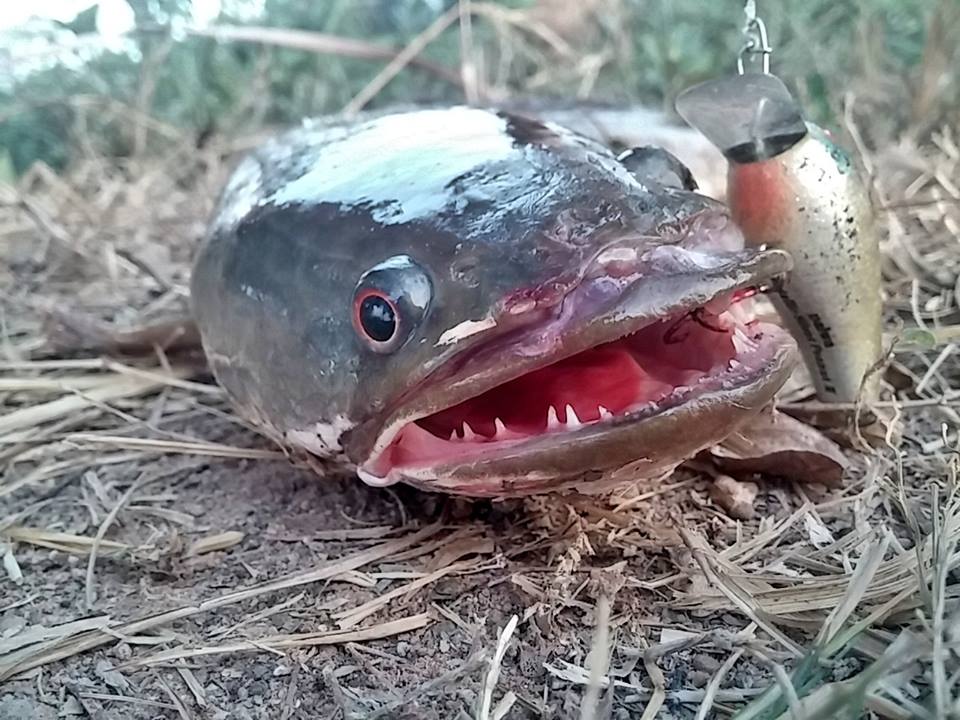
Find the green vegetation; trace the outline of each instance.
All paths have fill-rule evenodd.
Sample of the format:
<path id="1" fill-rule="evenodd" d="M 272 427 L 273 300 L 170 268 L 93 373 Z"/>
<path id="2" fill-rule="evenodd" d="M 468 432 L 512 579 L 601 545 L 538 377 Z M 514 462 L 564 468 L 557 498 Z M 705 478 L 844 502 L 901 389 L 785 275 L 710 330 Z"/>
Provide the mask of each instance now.
<path id="1" fill-rule="evenodd" d="M 0 157 L 6 154 L 18 173 L 38 159 L 61 168 L 76 150 L 79 133 L 100 152 L 122 156 L 142 151 L 144 139 L 132 136 L 129 123 L 116 123 L 118 113 L 144 113 L 177 130 L 202 136 L 212 131 L 234 133 L 339 110 L 383 68 L 384 59 L 367 60 L 248 42 L 223 42 L 182 32 L 189 20 L 190 0 L 129 0 L 138 24 L 127 52 L 102 52 L 83 64 L 59 64 L 0 85 Z M 710 3 L 693 0 L 592 0 L 581 2 L 517 0 L 473 3 L 472 53 L 481 81 L 481 99 L 542 96 L 665 105 L 686 85 L 734 67 L 743 15 L 738 0 Z M 945 69 L 958 60 L 949 29 L 960 14 L 956 0 L 866 0 L 838 3 L 831 0 L 809 0 L 802 3 L 759 3 L 775 49 L 774 68 L 803 96 L 816 120 L 837 123 L 844 94 L 855 93 L 859 106 L 884 119 L 874 131 L 887 136 L 909 125 L 929 128 L 957 103 L 957 80 L 944 79 Z M 265 0 L 262 16 L 251 19 L 242 2 L 227 3 L 216 23 L 304 29 L 401 49 L 457 0 L 325 0 Z M 401 102 L 462 102 L 464 89 L 437 73 L 410 65 L 371 100 L 371 108 Z M 456 78 L 461 54 L 460 34 L 454 21 L 421 55 Z M 62 28 L 95 43 L 95 14 L 91 9 Z M 27 31 L 18 29 L 0 40 L 14 56 Z"/>

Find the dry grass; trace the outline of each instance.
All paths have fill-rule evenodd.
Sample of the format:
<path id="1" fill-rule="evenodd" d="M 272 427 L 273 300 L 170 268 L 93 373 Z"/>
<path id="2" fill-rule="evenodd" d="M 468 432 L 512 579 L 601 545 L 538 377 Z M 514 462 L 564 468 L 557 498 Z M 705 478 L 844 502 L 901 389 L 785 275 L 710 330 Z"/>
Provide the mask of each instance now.
<path id="1" fill-rule="evenodd" d="M 754 519 L 734 522 L 709 499 L 709 478 L 692 470 L 670 481 L 637 486 L 611 498 L 542 497 L 496 509 L 509 520 L 488 519 L 489 506 L 448 503 L 431 515 L 435 498 L 377 493 L 370 525 L 348 521 L 346 490 L 330 489 L 328 499 L 348 522 L 293 537 L 313 552 L 311 564 L 286 574 L 270 560 L 288 539 L 214 525 L 184 501 L 216 488 L 184 489 L 202 470 L 218 468 L 221 483 L 235 482 L 255 463 L 286 462 L 283 451 L 246 431 L 198 364 L 163 352 L 130 364 L 51 347 L 44 329 L 49 309 L 72 308 L 125 326 L 178 313 L 185 305 L 189 259 L 234 150 L 247 144 L 213 140 L 202 152 L 169 128 L 149 126 L 168 154 L 116 164 L 91 154 L 61 177 L 40 166 L 0 195 L 0 405 L 0 539 L 5 575 L 0 615 L 37 607 L 44 621 L 6 629 L 0 640 L 0 678 L 24 693 L 62 667 L 81 673 L 88 653 L 141 680 L 139 698 L 108 684 L 70 694 L 78 704 L 138 706 L 198 717 L 210 701 L 204 658 L 269 657 L 286 671 L 281 717 L 289 717 L 312 672 L 324 690 L 323 708 L 347 717 L 391 717 L 409 704 L 448 701 L 478 720 L 555 715 L 601 720 L 622 709 L 634 717 L 730 715 L 742 719 L 851 716 L 942 718 L 960 712 L 957 618 L 960 508 L 957 498 L 960 290 L 960 152 L 954 130 L 945 126 L 921 142 L 909 139 L 878 152 L 862 148 L 886 222 L 883 246 L 888 330 L 903 340 L 894 353 L 883 403 L 901 421 L 904 440 L 853 458 L 853 469 L 841 488 L 763 483 Z M 463 2 L 441 20 L 451 23 L 467 11 L 510 32 L 538 36 L 538 52 L 561 58 L 571 47 L 543 21 Z M 60 609 L 38 574 L 43 563 L 68 572 L 71 555 L 87 563 L 76 604 Z M 460 637 L 450 661 L 407 666 L 387 640 L 395 635 L 434 645 Z M 151 574 L 170 565 L 196 574 L 187 603 L 145 592 Z M 415 45 L 395 58 L 351 106 L 356 110 L 419 53 Z M 276 632 L 270 622 L 308 606 L 311 632 Z M 139 601 L 114 612 L 120 566 L 139 578 L 122 587 Z M 245 579 L 217 574 L 218 561 L 245 569 Z M 381 694 L 364 693 L 357 674 L 368 675 Z M 132 655 L 118 660 L 104 651 L 123 645 Z M 791 413 L 818 408 L 791 397 Z M 588 89 L 590 65 L 577 66 Z M 431 28 L 417 42 L 425 45 L 439 29 Z M 847 131 L 859 138 L 851 109 Z"/>
<path id="2" fill-rule="evenodd" d="M 428 698 L 465 676 L 480 682 L 476 718 L 504 718 L 520 707 L 519 686 L 503 688 L 506 649 L 518 626 L 541 617 L 563 625 L 565 613 L 596 611 L 597 630 L 579 630 L 583 665 L 557 656 L 542 666 L 556 681 L 585 688 L 579 716 L 600 719 L 616 704 L 643 709 L 642 716 L 656 718 L 668 704 L 708 718 L 713 707 L 742 708 L 738 717 L 819 716 L 825 709 L 862 704 L 884 718 L 912 712 L 940 718 L 955 702 L 957 665 L 948 630 L 957 594 L 952 575 L 960 559 L 957 503 L 947 502 L 956 470 L 953 398 L 957 396 L 953 341 L 931 348 L 921 342 L 894 356 L 893 370 L 905 385 L 884 404 L 904 416 L 907 444 L 876 453 L 844 488 L 795 504 L 786 488 L 771 495 L 792 510 L 736 525 L 715 510 L 696 476 L 612 498 L 537 499 L 525 504 L 525 526 L 493 538 L 433 527 L 385 541 L 321 567 L 203 600 L 194 605 L 114 619 L 106 615 L 23 630 L 0 644 L 0 678 L 11 678 L 124 639 L 167 646 L 118 665 L 124 673 L 215 656 L 261 653 L 282 656 L 301 648 L 374 642 L 424 629 L 444 616 L 433 609 L 404 614 L 411 601 L 445 579 L 475 575 L 507 578 L 526 601 L 486 654 L 464 658 L 462 668 L 424 678 L 408 697 Z M 216 439 L 242 426 L 194 364 L 178 365 L 161 353 L 135 364 L 51 354 L 44 342 L 43 310 L 73 298 L 108 319 L 130 323 L 182 308 L 190 237 L 171 247 L 164 227 L 187 199 L 173 195 L 170 208 L 154 207 L 138 233 L 128 230 L 138 202 L 156 192 L 145 178 L 169 190 L 169 177 L 144 167 L 144 179 L 123 184 L 82 165 L 68 178 L 34 174 L 14 196 L 30 195 L 33 214 L 18 200 L 4 210 L 5 248 L 19 291 L 5 295 L 0 390 L 7 411 L 0 418 L 0 458 L 5 466 L 0 492 L 9 509 L 0 520 L 9 586 L 24 582 L 22 558 L 38 548 L 87 557 L 87 605 L 97 609 L 98 566 L 113 559 L 156 554 L 157 543 L 112 540 L 114 523 L 148 515 L 155 522 L 192 529 L 193 517 L 142 501 L 151 484 L 178 474 L 182 465 L 151 478 L 149 468 L 160 456 L 265 460 L 285 457 L 264 441 L 259 447 Z M 948 129 L 930 147 L 894 149 L 874 161 L 885 203 L 896 205 L 884 245 L 890 318 L 935 331 L 956 322 L 956 297 L 944 289 L 960 268 L 957 238 L 941 217 L 957 218 L 956 207 L 937 199 L 954 192 L 960 164 Z M 747 618 L 750 628 L 737 632 L 704 628 L 678 638 L 661 629 L 663 640 L 633 651 L 646 634 L 616 596 L 586 603 L 587 584 L 577 579 L 608 551 L 646 558 L 667 546 L 672 562 L 652 576 L 637 566 L 624 569 L 626 592 L 653 594 L 660 607 L 695 615 L 733 613 Z M 327 622 L 339 627 L 312 632 L 247 634 L 246 630 L 286 610 L 287 593 L 320 580 L 374 591 L 367 600 L 329 612 Z M 226 633 L 184 639 L 163 633 L 173 623 L 263 595 L 277 597 L 273 611 L 252 611 L 232 624 L 245 638 L 226 641 Z M 66 532 L 30 522 L 79 481 L 97 519 L 93 535 Z M 680 657 L 706 652 L 721 660 L 703 687 L 671 687 L 665 675 Z M 213 527 L 177 551 L 184 559 L 232 551 L 245 534 Z M 320 542 L 369 543 L 393 527 L 320 531 Z M 144 468 L 119 491 L 92 480 L 112 464 Z M 141 254 L 167 255 L 163 285 L 128 258 Z M 688 497 L 688 511 L 650 518 L 663 495 Z M 362 574 L 370 563 L 382 566 L 392 557 L 421 564 L 411 572 Z M 861 669 L 848 679 L 832 680 L 830 665 L 845 657 L 860 658 Z M 746 668 L 769 680 L 766 694 L 730 681 Z M 108 250 L 96 250 L 85 205 L 106 209 L 97 238 Z M 208 208 L 202 202 L 177 221 L 198 220 Z M 195 420 L 211 434 L 183 431 Z M 932 482 L 944 488 L 936 497 L 923 488 Z M 50 208 L 39 225 L 34 216 L 38 207 Z M 342 689 L 344 704 L 362 702 Z M 222 177 L 219 163 L 211 163 L 212 175 Z M 171 701 L 165 692 L 148 702 Z"/>

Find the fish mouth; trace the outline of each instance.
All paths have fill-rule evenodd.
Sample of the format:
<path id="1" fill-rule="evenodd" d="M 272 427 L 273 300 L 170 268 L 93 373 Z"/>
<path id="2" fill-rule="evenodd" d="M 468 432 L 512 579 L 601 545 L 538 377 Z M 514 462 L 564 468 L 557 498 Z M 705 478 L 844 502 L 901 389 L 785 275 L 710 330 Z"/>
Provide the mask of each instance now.
<path id="1" fill-rule="evenodd" d="M 756 317 L 753 295 L 792 266 L 788 255 L 778 250 L 742 250 L 715 252 L 701 246 L 661 245 L 642 252 L 625 239 L 602 248 L 564 298 L 521 325 L 479 341 L 444 364 L 393 410 L 383 424 L 357 474 L 369 484 L 384 485 L 402 481 L 426 488 L 476 496 L 502 496 L 554 489 L 580 478 L 640 463 L 650 472 L 669 468 L 715 442 L 767 402 L 786 379 L 795 360 L 796 346 L 789 334 L 778 325 Z"/>

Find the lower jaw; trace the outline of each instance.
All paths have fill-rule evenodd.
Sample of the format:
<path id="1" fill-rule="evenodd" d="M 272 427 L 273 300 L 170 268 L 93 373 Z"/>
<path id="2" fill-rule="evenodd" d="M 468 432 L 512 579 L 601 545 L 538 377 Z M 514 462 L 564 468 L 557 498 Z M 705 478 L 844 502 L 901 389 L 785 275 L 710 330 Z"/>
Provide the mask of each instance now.
<path id="1" fill-rule="evenodd" d="M 687 401 L 644 418 L 624 418 L 615 423 L 587 426 L 575 432 L 536 438 L 491 452 L 460 458 L 456 462 L 416 467 L 394 466 L 385 477 L 378 477 L 360 468 L 357 475 L 370 484 L 385 485 L 402 482 L 427 490 L 474 497 L 516 497 L 575 488 L 584 492 L 598 492 L 615 485 L 658 477 L 728 436 L 766 405 L 788 378 L 796 361 L 796 346 L 787 339 L 779 338 L 779 345 L 758 371 L 756 380 L 739 387 L 705 392 Z"/>

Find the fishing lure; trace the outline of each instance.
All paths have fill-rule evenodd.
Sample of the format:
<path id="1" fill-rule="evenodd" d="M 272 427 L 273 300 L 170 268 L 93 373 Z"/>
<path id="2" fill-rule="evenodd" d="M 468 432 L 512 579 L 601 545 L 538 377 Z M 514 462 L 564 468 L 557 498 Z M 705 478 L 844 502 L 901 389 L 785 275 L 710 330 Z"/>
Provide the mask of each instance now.
<path id="1" fill-rule="evenodd" d="M 739 74 L 702 83 L 679 94 L 675 105 L 679 114 L 718 148 L 728 160 L 728 200 L 733 217 L 742 230 L 749 246 L 779 248 L 790 253 L 795 263 L 789 277 L 777 285 L 769 296 L 798 342 L 821 401 L 847 403 L 873 397 L 877 383 L 871 370 L 881 358 L 882 319 L 880 254 L 875 219 L 866 185 L 847 153 L 823 129 L 804 118 L 799 105 L 781 80 L 769 73 L 769 49 L 762 23 L 759 46 L 765 72 L 745 72 L 741 58 Z"/>

